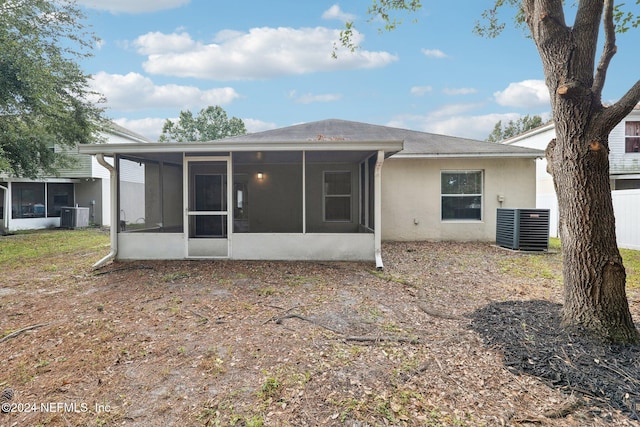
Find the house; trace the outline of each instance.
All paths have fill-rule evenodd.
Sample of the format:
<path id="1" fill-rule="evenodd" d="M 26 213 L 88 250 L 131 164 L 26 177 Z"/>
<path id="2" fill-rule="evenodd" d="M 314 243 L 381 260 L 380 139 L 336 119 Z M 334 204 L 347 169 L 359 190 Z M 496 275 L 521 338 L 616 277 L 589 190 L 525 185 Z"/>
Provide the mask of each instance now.
<path id="1" fill-rule="evenodd" d="M 95 156 L 70 153 L 66 150 L 60 150 L 75 158 L 73 167 L 60 170 L 57 177 L 46 177 L 36 180 L 12 177 L 6 174 L 0 174 L 0 232 L 56 227 L 60 226 L 62 207 L 84 207 L 88 209 L 89 223 L 106 226 L 110 226 L 110 177 L 108 171 L 97 162 Z M 103 138 L 111 144 L 142 143 L 151 142 L 147 138 L 136 134 L 114 123 L 109 123 L 101 133 Z"/>
<path id="2" fill-rule="evenodd" d="M 111 259 L 170 259 L 213 258 L 279 260 L 370 260 L 382 267 L 381 240 L 495 240 L 496 208 L 501 207 L 533 207 L 535 203 L 535 160 L 544 153 L 536 150 L 362 123 L 331 119 L 208 142 L 180 143 L 95 144 L 77 147 L 80 153 L 115 158 L 115 167 L 110 170 L 115 184 L 112 202 L 112 251 L 98 265 Z M 143 182 L 135 182 L 127 177 L 132 173 L 145 176 Z"/>
<path id="3" fill-rule="evenodd" d="M 618 243 L 620 247 L 640 249 L 640 226 L 636 221 L 637 212 L 640 207 L 640 104 L 621 122 L 609 133 L 609 145 L 610 179 L 615 212 Z M 546 160 L 543 156 L 537 161 L 536 170 L 536 207 L 550 209 L 551 236 L 558 236 L 558 209 L 556 195 L 552 177 L 546 170 Z M 525 147 L 544 150 L 552 139 L 556 137 L 554 122 L 544 125 L 503 141 L 505 145 Z"/>

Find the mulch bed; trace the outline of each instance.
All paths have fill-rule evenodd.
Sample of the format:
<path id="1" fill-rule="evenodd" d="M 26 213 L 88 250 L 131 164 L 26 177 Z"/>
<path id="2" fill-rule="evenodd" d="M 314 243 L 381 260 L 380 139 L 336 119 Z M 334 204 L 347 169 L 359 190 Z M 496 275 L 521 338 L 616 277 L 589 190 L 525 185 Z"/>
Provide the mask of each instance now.
<path id="1" fill-rule="evenodd" d="M 610 345 L 595 341 L 577 333 L 568 332 L 560 326 L 562 306 L 548 301 L 536 300 L 532 301 L 512 301 L 492 303 L 472 314 L 472 329 L 481 335 L 486 345 L 500 349 L 504 355 L 504 365 L 513 373 L 530 375 L 540 378 L 550 386 L 577 398 L 566 407 L 546 415 L 560 417 L 565 416 L 579 405 L 594 406 L 593 412 L 599 415 L 602 407 L 612 407 L 629 416 L 631 420 L 640 421 L 638 411 L 640 407 L 640 346 L 628 346 Z"/>

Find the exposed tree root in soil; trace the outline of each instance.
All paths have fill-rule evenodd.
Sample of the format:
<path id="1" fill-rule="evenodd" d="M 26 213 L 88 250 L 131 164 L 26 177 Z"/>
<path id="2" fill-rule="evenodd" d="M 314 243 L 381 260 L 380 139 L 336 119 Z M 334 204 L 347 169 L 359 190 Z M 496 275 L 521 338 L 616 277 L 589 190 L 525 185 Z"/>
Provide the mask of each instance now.
<path id="1" fill-rule="evenodd" d="M 49 325 L 49 323 L 39 323 L 41 324 L 37 324 L 22 328 L 11 333 L 1 338 L 0 339 L 0 343 L 2 343 L 16 337 L 25 332 L 32 330 Z"/>
<path id="2" fill-rule="evenodd" d="M 421 341 L 417 338 L 410 338 L 390 336 L 347 336 L 342 332 L 336 329 L 323 324 L 312 319 L 295 313 L 291 313 L 278 317 L 273 317 L 266 322 L 272 321 L 277 324 L 282 324 L 284 319 L 298 319 L 312 324 L 342 336 L 345 341 L 361 342 L 362 343 L 391 342 L 417 344 Z"/>

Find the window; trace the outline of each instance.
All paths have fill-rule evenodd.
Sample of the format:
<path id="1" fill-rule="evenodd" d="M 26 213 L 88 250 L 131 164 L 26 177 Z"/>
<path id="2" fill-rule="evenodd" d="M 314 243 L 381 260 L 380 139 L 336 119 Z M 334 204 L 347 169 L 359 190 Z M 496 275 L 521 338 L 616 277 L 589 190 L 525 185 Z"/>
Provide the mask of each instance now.
<path id="1" fill-rule="evenodd" d="M 12 187 L 12 200 L 13 218 L 41 218 L 45 217 L 45 187 L 44 183 L 14 183 Z"/>
<path id="2" fill-rule="evenodd" d="M 75 205 L 74 204 L 74 187 L 72 183 L 49 183 L 47 186 L 47 217 L 60 217 L 61 208 Z"/>
<path id="3" fill-rule="evenodd" d="M 474 220 L 478 221 L 482 220 L 482 198 L 483 176 L 482 171 L 442 171 L 441 176 L 441 216 L 442 220 Z"/>
<path id="4" fill-rule="evenodd" d="M 329 222 L 351 222 L 351 172 L 335 171 L 325 171 L 323 180 L 324 184 L 324 190 L 323 194 L 324 202 L 324 221 Z"/>
<path id="5" fill-rule="evenodd" d="M 640 152 L 640 121 L 628 121 L 625 125 L 625 153 L 636 153 Z"/>

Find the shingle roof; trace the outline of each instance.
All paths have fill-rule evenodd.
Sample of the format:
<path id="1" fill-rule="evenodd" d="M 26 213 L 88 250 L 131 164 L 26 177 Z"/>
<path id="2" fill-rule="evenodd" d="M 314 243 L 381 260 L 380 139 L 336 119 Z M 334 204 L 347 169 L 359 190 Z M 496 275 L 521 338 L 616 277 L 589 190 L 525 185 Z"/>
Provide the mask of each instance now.
<path id="1" fill-rule="evenodd" d="M 541 157 L 544 153 L 540 150 L 506 145 L 456 137 L 357 122 L 335 119 L 329 119 L 320 121 L 305 123 L 277 129 L 227 138 L 221 140 L 227 142 L 266 143 L 275 142 L 336 141 L 404 141 L 404 149 L 391 157 L 472 157 L 476 156 L 509 157 Z"/>

